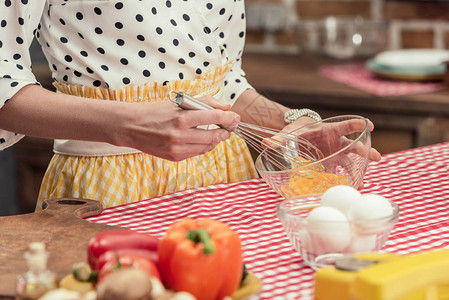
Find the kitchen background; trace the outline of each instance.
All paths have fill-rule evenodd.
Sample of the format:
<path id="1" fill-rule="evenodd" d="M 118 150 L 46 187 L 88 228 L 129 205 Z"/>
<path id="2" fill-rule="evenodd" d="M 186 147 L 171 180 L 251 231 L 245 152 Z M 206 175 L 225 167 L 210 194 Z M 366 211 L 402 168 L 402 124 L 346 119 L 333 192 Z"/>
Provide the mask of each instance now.
<path id="1" fill-rule="evenodd" d="M 436 1 L 428 0 L 417 1 L 361 0 L 246 0 L 248 29 L 247 40 L 247 51 L 262 51 L 295 53 L 300 52 L 302 45 L 298 45 L 298 38 L 295 28 L 303 28 L 314 22 L 319 22 L 328 17 L 353 17 L 358 16 L 371 21 L 379 22 L 383 21 L 387 22 L 387 38 L 385 48 L 390 49 L 413 48 L 432 48 L 449 49 L 449 1 L 445 0 Z"/>
<path id="2" fill-rule="evenodd" d="M 358 55 L 366 55 L 383 50 L 393 49 L 426 48 L 449 49 L 449 0 L 396 1 L 382 0 L 246 0 L 247 12 L 247 42 L 246 53 L 289 56 L 307 55 L 311 53 L 327 55 L 343 61 Z M 39 188 L 46 166 L 52 155 L 52 141 L 27 137 L 15 146 L 0 153 L 0 216 L 21 213 L 33 212 Z M 364 21 L 366 30 L 376 32 L 376 38 L 365 47 L 354 50 L 352 46 L 344 43 L 335 48 L 330 48 L 323 44 L 322 25 L 336 29 L 342 20 L 355 19 L 355 23 Z M 30 50 L 34 62 L 33 69 L 38 79 L 45 87 L 52 89 L 50 72 L 38 44 L 34 43 Z M 384 153 L 410 147 L 410 143 L 404 142 L 395 148 L 382 147 L 393 140 L 397 141 L 399 136 L 393 136 L 386 134 L 378 139 Z M 342 42 L 348 41 L 343 37 Z"/>

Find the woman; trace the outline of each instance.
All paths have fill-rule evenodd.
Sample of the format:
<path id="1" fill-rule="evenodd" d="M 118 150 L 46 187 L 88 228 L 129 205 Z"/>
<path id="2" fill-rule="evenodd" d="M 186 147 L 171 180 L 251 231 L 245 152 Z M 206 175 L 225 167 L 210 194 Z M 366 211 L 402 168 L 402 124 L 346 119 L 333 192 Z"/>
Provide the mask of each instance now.
<path id="1" fill-rule="evenodd" d="M 222 128 L 206 129 L 202 126 L 214 124 L 233 129 L 241 119 L 245 121 L 262 108 L 275 114 L 267 114 L 257 122 L 267 126 L 293 128 L 312 121 L 318 116 L 310 111 L 296 116 L 290 125 L 283 119 L 288 109 L 260 96 L 246 81 L 240 64 L 245 35 L 244 1 L 143 1 L 91 0 L 77 1 L 63 0 L 19 1 L 5 0 L 0 5 L 0 59 L 1 63 L 0 134 L 0 147 L 5 148 L 20 140 L 23 134 L 55 139 L 54 155 L 44 178 L 38 200 L 37 210 L 44 199 L 58 197 L 80 197 L 100 200 L 108 207 L 158 196 L 192 187 L 250 179 L 257 176 L 247 147 L 241 139 Z M 51 68 L 57 93 L 43 89 L 32 75 L 28 50 L 34 34 L 40 43 Z M 217 109 L 210 111 L 184 111 L 177 108 L 168 99 L 171 90 L 180 91 L 199 98 Z"/>

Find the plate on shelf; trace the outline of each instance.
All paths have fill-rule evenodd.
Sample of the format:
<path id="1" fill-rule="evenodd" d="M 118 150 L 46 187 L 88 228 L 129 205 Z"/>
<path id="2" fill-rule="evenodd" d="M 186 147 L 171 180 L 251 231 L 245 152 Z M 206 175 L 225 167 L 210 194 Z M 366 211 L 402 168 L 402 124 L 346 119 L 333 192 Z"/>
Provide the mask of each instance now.
<path id="1" fill-rule="evenodd" d="M 412 81 L 434 81 L 443 80 L 446 70 L 446 61 L 449 61 L 449 50 L 431 49 L 404 49 L 402 50 L 396 50 L 381 52 L 372 59 L 367 62 L 367 68 L 373 72 L 377 76 L 389 79 Z"/>

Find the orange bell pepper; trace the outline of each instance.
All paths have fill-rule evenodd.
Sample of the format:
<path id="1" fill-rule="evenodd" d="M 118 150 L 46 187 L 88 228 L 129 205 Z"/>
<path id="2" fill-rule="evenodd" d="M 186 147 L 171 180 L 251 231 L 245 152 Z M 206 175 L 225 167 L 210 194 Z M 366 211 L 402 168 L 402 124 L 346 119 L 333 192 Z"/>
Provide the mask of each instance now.
<path id="1" fill-rule="evenodd" d="M 167 287 L 176 291 L 186 291 L 192 294 L 199 300 L 221 300 L 227 296 L 232 296 L 239 286 L 243 271 L 241 243 L 239 235 L 227 225 L 219 221 L 207 218 L 202 218 L 197 220 L 186 218 L 173 223 L 159 242 L 158 252 L 160 269 L 163 280 Z"/>

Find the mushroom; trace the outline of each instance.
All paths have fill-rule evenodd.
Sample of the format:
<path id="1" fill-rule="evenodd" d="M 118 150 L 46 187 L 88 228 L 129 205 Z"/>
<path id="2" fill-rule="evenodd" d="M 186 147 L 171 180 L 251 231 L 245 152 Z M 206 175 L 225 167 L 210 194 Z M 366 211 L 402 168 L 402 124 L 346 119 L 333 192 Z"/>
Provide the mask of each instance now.
<path id="1" fill-rule="evenodd" d="M 97 300 L 151 300 L 152 298 L 151 294 L 152 290 L 152 282 L 149 275 L 140 269 L 129 268 L 115 271 L 105 278 L 97 287 Z"/>

